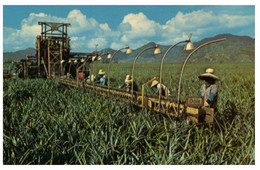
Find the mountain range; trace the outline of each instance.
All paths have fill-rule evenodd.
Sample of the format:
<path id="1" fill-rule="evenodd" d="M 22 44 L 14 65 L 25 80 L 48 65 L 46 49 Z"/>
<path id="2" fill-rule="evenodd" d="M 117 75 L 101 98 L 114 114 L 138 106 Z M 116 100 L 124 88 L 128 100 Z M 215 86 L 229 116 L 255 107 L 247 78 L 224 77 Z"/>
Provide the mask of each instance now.
<path id="1" fill-rule="evenodd" d="M 26 57 L 26 55 L 35 55 L 36 51 L 34 48 L 26 48 L 28 49 L 21 50 L 14 52 L 4 52 L 3 55 L 3 59 L 4 61 L 11 60 L 16 60 L 25 59 Z"/>
<path id="2" fill-rule="evenodd" d="M 227 38 L 227 40 L 220 42 L 214 43 L 203 47 L 194 54 L 189 61 L 197 63 L 200 62 L 214 62 L 218 63 L 227 62 L 255 62 L 255 39 L 247 36 L 240 36 L 229 34 L 219 34 L 218 36 L 203 39 L 200 41 L 194 43 L 195 48 L 204 43 L 213 40 L 223 38 Z M 159 63 L 162 57 L 166 51 L 171 45 L 167 46 L 158 44 L 158 45 L 162 52 L 162 54 L 154 55 L 152 49 L 145 51 L 139 58 L 137 63 Z M 184 44 L 174 47 L 166 56 L 165 62 L 171 63 L 176 62 L 183 62 L 187 56 L 191 51 L 183 51 Z M 116 54 L 113 60 L 123 63 L 131 63 L 139 52 L 145 48 L 154 46 L 156 44 L 153 42 L 149 42 L 141 47 L 134 50 L 133 49 L 133 53 L 126 55 L 124 52 L 120 51 Z M 35 55 L 35 48 L 27 48 L 27 49 L 14 52 L 4 52 L 4 61 L 9 60 L 15 60 L 24 59 L 26 55 Z M 106 48 L 99 51 L 99 52 L 108 53 L 106 52 L 114 53 L 116 50 L 110 48 Z"/>

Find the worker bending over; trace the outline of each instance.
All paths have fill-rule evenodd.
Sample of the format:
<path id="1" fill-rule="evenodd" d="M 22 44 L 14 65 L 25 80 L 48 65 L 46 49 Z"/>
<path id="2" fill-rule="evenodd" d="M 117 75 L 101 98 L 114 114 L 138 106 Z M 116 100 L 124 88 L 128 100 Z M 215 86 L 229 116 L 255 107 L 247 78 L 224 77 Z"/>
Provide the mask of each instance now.
<path id="1" fill-rule="evenodd" d="M 160 84 L 158 80 L 154 80 L 151 85 L 151 88 L 156 88 L 157 90 L 157 94 L 159 94 L 159 91 L 161 87 L 161 94 L 162 96 L 171 96 L 169 89 L 163 84 L 160 85 Z M 166 88 L 167 90 L 167 95 L 166 94 Z"/>
<path id="2" fill-rule="evenodd" d="M 138 87 L 136 83 L 135 84 L 135 80 L 134 82 L 132 78 L 132 76 L 128 75 L 126 75 L 125 82 L 120 86 L 118 87 L 120 88 L 124 88 L 125 87 L 127 92 L 130 92 L 132 89 L 132 81 L 133 81 L 133 89 L 134 91 L 138 91 Z"/>

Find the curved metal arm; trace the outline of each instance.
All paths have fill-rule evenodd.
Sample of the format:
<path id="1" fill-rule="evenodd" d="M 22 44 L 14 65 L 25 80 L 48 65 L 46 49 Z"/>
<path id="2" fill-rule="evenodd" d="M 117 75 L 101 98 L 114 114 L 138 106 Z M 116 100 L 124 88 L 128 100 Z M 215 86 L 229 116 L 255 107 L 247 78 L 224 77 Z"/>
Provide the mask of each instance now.
<path id="1" fill-rule="evenodd" d="M 140 52 L 138 54 L 135 58 L 132 65 L 132 70 L 131 74 L 132 80 L 131 95 L 131 103 L 133 99 L 133 92 L 134 78 L 134 72 L 135 64 L 139 56 L 145 51 L 149 49 L 151 49 L 155 48 L 154 45 L 153 47 L 149 47 L 145 49 L 144 49 Z"/>
<path id="2" fill-rule="evenodd" d="M 82 63 L 83 64 L 78 67 L 76 67 L 76 74 L 77 86 L 78 88 L 79 80 L 79 75 L 78 75 L 81 68 L 87 64 L 88 63 L 88 59 L 87 59 Z M 93 86 L 94 86 L 94 85 L 93 84 Z"/>
<path id="3" fill-rule="evenodd" d="M 226 40 L 226 38 L 222 38 L 222 39 L 213 40 L 205 43 L 201 45 L 192 51 L 186 58 L 182 67 L 179 79 L 178 93 L 178 97 L 177 99 L 178 103 L 178 107 L 177 112 L 179 116 L 180 99 L 181 84 L 182 80 L 183 73 L 186 65 L 190 57 L 198 50 L 203 47 L 212 43 L 213 43 Z"/>
<path id="4" fill-rule="evenodd" d="M 63 63 L 60 62 L 58 69 L 60 73 L 59 77 L 60 76 L 64 76 L 62 75 L 63 71 L 62 72 L 63 68 L 62 70 Z"/>
<path id="5" fill-rule="evenodd" d="M 160 69 L 160 78 L 159 76 L 160 86 L 162 83 L 162 78 L 163 64 L 166 56 L 171 49 L 178 45 L 182 43 L 189 42 L 187 39 L 186 41 L 182 41 L 175 44 L 168 48 L 168 49 L 165 53 L 161 60 Z M 159 113 L 161 110 L 161 95 L 162 91 L 161 93 L 161 87 L 159 90 Z"/>
<path id="6" fill-rule="evenodd" d="M 92 73 L 92 74 L 96 73 L 94 71 L 96 61 L 97 61 L 99 60 L 95 60 L 94 62 L 93 60 Z"/>
<path id="7" fill-rule="evenodd" d="M 111 64 L 112 60 L 115 55 L 115 54 L 124 49 L 127 49 L 129 47 L 125 47 L 120 49 L 119 49 L 115 52 L 113 53 L 111 59 L 109 60 L 108 69 L 108 75 L 107 73 L 108 77 L 108 96 L 110 92 L 110 72 Z"/>
<path id="8" fill-rule="evenodd" d="M 93 73 L 94 75 L 94 70 L 96 61 L 99 61 L 99 59 L 97 59 L 93 61 L 93 67 L 92 65 L 93 71 L 92 75 Z M 108 53 L 104 54 L 99 55 L 101 56 L 101 59 L 103 55 L 107 55 Z M 98 58 L 98 57 L 97 56 L 97 58 Z"/>
<path id="9" fill-rule="evenodd" d="M 76 69 L 80 71 L 80 69 L 88 63 L 88 59 L 87 59 L 81 64 L 83 65 L 81 65 Z"/>
<path id="10" fill-rule="evenodd" d="M 71 62 L 69 68 L 69 74 L 71 74 L 71 66 L 75 67 L 75 63 L 73 62 Z"/>
<path id="11" fill-rule="evenodd" d="M 95 60 L 93 63 L 93 68 L 92 72 L 93 72 L 91 75 L 90 73 L 90 81 L 91 79 L 92 74 L 94 75 L 94 71 L 96 61 L 97 61 L 99 60 Z M 93 89 L 95 89 L 95 83 L 94 78 L 92 84 L 93 82 Z"/>
<path id="12" fill-rule="evenodd" d="M 64 65 L 62 73 L 63 77 L 65 75 L 66 77 L 65 73 L 67 64 L 69 63 L 67 61 Z"/>

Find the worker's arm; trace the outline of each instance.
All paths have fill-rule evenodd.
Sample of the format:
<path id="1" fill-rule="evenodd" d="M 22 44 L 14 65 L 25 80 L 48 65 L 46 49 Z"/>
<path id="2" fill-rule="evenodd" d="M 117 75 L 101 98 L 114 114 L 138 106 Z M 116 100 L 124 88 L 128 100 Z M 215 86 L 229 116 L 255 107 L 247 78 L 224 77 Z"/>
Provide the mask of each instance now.
<path id="1" fill-rule="evenodd" d="M 211 103 L 216 95 L 217 91 L 218 90 L 216 85 L 212 85 L 211 88 L 210 94 L 207 100 L 208 103 Z"/>
<path id="2" fill-rule="evenodd" d="M 126 83 L 123 83 L 123 84 L 118 87 L 121 88 L 122 88 L 126 86 Z"/>
<path id="3" fill-rule="evenodd" d="M 198 96 L 201 96 L 203 91 L 205 90 L 205 85 L 204 83 L 201 87 L 199 93 L 198 91 Z"/>

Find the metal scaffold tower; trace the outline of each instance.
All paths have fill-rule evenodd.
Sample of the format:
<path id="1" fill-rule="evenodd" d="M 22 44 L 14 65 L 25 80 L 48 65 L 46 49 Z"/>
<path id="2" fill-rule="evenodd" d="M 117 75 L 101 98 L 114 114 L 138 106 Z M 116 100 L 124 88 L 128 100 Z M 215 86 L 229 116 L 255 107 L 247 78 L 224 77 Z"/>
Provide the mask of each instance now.
<path id="1" fill-rule="evenodd" d="M 66 60 L 69 59 L 70 47 L 70 39 L 68 36 L 67 31 L 67 27 L 71 25 L 69 23 L 65 23 L 43 22 L 38 22 L 39 25 L 41 25 L 41 35 L 37 36 L 36 39 L 36 53 L 38 69 L 38 76 L 43 75 L 44 75 L 44 71 L 48 78 L 53 74 L 63 74 L 63 69 L 61 64 L 60 64 L 62 60 Z M 45 67 L 41 67 L 42 64 Z"/>

